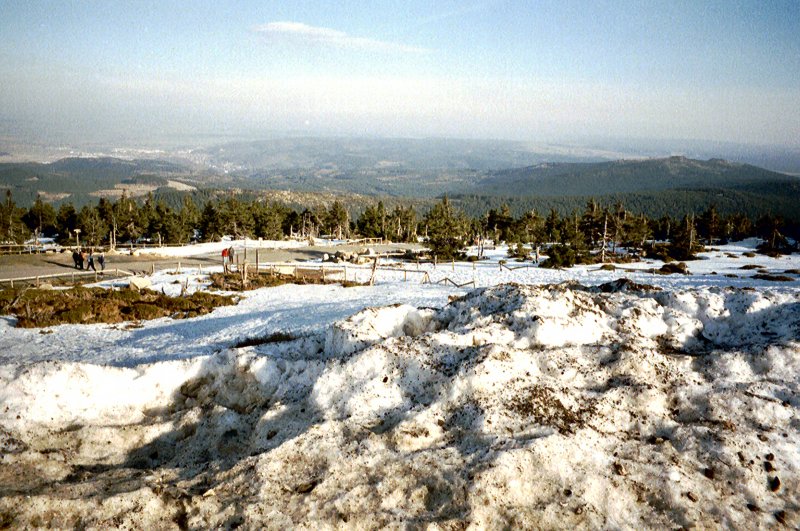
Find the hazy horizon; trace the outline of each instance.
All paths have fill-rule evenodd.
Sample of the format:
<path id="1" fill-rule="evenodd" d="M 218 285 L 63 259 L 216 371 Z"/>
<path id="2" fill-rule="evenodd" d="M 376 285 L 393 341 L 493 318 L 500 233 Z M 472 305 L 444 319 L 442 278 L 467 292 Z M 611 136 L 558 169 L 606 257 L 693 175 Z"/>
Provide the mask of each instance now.
<path id="1" fill-rule="evenodd" d="M 79 142 L 185 138 L 194 135 L 256 137 L 267 132 L 314 136 L 423 137 L 562 142 L 583 138 L 686 139 L 754 145 L 800 146 L 800 3 L 794 2 L 583 2 L 410 2 L 402 4 L 348 2 L 334 6 L 320 3 L 198 2 L 0 2 L 4 15 L 0 21 L 0 71 L 5 83 L 0 95 L 0 135 Z"/>

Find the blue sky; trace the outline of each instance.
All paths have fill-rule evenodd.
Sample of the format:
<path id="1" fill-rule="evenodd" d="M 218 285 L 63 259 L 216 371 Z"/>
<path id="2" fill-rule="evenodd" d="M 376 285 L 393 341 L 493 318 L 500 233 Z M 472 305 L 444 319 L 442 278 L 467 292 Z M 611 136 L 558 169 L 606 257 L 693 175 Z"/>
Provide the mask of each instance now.
<path id="1" fill-rule="evenodd" d="M 393 2 L 57 1 L 0 1 L 0 128 L 24 127 L 82 137 L 177 136 L 199 133 L 256 134 L 261 131 L 394 136 L 449 136 L 551 141 L 583 136 L 683 138 L 794 145 L 800 142 L 800 2 L 566 1 Z"/>

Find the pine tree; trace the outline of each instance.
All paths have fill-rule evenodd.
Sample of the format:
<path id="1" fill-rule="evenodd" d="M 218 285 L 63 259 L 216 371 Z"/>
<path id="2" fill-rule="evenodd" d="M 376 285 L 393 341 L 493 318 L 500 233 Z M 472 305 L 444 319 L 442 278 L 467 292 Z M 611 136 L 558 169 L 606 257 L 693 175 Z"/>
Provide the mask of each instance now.
<path id="1" fill-rule="evenodd" d="M 49 203 L 45 203 L 38 193 L 35 202 L 26 213 L 22 216 L 22 220 L 30 231 L 34 233 L 35 237 L 47 235 L 51 236 L 55 234 L 56 230 L 56 211 Z"/>
<path id="2" fill-rule="evenodd" d="M 329 233 L 333 235 L 338 239 L 349 237 L 349 214 L 340 201 L 336 200 L 331 206 L 326 215 L 326 227 Z"/>
<path id="3" fill-rule="evenodd" d="M 406 208 L 398 205 L 387 218 L 387 227 L 388 233 L 385 235 L 396 241 L 408 242 L 416 240 L 417 232 L 417 215 L 412 205 Z"/>
<path id="4" fill-rule="evenodd" d="M 71 203 L 63 203 L 59 208 L 56 218 L 56 227 L 58 234 L 58 241 L 62 244 L 67 244 L 71 243 L 71 234 L 77 226 L 77 212 Z"/>
<path id="5" fill-rule="evenodd" d="M 587 203 L 585 210 L 580 222 L 580 229 L 583 233 L 585 237 L 585 243 L 592 249 L 597 247 L 602 236 L 604 219 L 602 211 L 595 200 L 592 197 Z"/>
<path id="6" fill-rule="evenodd" d="M 186 195 L 183 199 L 181 210 L 179 211 L 178 216 L 179 222 L 181 226 L 181 235 L 187 239 L 184 241 L 179 240 L 181 244 L 195 237 L 195 229 L 198 229 L 200 214 L 195 203 L 189 195 Z"/>
<path id="7" fill-rule="evenodd" d="M 207 201 L 204 206 L 199 218 L 199 228 L 202 240 L 207 242 L 212 241 L 217 241 L 222 235 L 222 229 L 220 225 L 220 218 L 218 210 L 215 204 L 211 201 Z"/>
<path id="8" fill-rule="evenodd" d="M 26 237 L 25 233 L 24 226 L 21 220 L 24 210 L 17 207 L 13 199 L 11 190 L 7 189 L 5 201 L 0 206 L 0 241 L 18 243 L 22 243 Z"/>
<path id="9" fill-rule="evenodd" d="M 711 204 L 699 217 L 697 225 L 699 237 L 704 238 L 709 245 L 713 245 L 715 239 L 719 238 L 721 230 L 721 222 L 718 213 L 714 204 Z"/>
<path id="10" fill-rule="evenodd" d="M 83 207 L 79 213 L 77 222 L 78 226 L 81 230 L 81 236 L 83 240 L 93 246 L 97 246 L 101 243 L 108 231 L 108 226 L 94 207 L 88 205 Z"/>
<path id="11" fill-rule="evenodd" d="M 467 223 L 464 215 L 452 206 L 446 196 L 429 211 L 424 220 L 428 236 L 428 241 L 432 254 L 439 259 L 445 260 L 455 258 L 465 243 L 465 235 Z"/>
<path id="12" fill-rule="evenodd" d="M 687 215 L 672 229 L 672 238 L 669 247 L 669 255 L 676 260 L 690 260 L 695 258 L 695 253 L 702 249 L 697 240 L 697 236 L 694 215 Z"/>
<path id="13" fill-rule="evenodd" d="M 358 232 L 362 237 L 371 238 L 383 237 L 382 220 L 378 209 L 370 205 L 366 207 L 364 211 L 359 217 L 356 224 Z M 378 205 L 381 206 L 382 202 Z"/>
<path id="14" fill-rule="evenodd" d="M 275 203 L 270 204 L 257 202 L 253 207 L 253 211 L 255 236 L 261 238 L 269 240 L 279 240 L 283 238 L 283 223 L 285 215 L 283 209 L 279 204 Z"/>

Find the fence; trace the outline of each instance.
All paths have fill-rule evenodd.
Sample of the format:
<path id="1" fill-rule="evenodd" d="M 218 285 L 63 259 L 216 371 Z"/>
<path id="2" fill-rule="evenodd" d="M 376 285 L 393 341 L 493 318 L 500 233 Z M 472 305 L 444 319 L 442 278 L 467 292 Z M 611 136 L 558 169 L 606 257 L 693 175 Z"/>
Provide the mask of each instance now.
<path id="1" fill-rule="evenodd" d="M 69 279 L 74 285 L 76 278 L 80 279 L 89 276 L 94 276 L 94 281 L 98 281 L 101 277 L 105 278 L 107 274 L 110 277 L 131 276 L 135 276 L 133 272 L 117 269 L 110 269 L 100 272 L 96 271 L 92 272 L 86 271 L 74 271 L 69 273 L 65 273 L 42 275 L 23 277 L 0 279 L 0 284 L 7 283 L 13 289 L 15 282 L 18 284 L 28 284 L 32 283 L 38 288 L 43 280 L 56 279 Z"/>

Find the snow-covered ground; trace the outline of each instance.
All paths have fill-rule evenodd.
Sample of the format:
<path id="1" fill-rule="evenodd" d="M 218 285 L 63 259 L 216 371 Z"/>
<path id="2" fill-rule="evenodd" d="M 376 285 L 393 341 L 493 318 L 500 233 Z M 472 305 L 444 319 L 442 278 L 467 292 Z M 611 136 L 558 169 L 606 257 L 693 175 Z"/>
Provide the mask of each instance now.
<path id="1" fill-rule="evenodd" d="M 774 282 L 752 279 L 752 263 L 775 275 L 800 268 L 800 257 L 746 257 L 754 242 L 745 242 L 705 253 L 704 260 L 688 263 L 693 275 L 654 275 L 661 262 L 621 265 L 637 271 L 599 271 L 597 265 L 557 271 L 528 267 L 511 271 L 499 268 L 506 249 L 498 248 L 486 263 L 403 267 L 412 273 L 379 268 L 375 287 L 286 286 L 243 293 L 241 303 L 192 320 L 152 320 L 136 326 L 64 325 L 41 330 L 16 329 L 12 318 L 0 318 L 0 523 L 16 527 L 234 527 L 409 527 L 542 528 L 767 527 L 800 525 L 800 280 Z M 152 277 L 154 288 L 177 294 L 185 281 L 193 291 L 208 284 L 199 271 L 159 272 Z M 348 266 L 348 277 L 370 278 L 370 267 Z M 475 280 L 478 290 L 435 283 L 448 278 L 459 284 Z M 421 284 L 425 271 L 434 284 Z"/>

